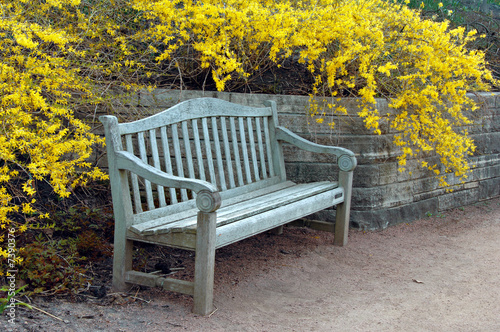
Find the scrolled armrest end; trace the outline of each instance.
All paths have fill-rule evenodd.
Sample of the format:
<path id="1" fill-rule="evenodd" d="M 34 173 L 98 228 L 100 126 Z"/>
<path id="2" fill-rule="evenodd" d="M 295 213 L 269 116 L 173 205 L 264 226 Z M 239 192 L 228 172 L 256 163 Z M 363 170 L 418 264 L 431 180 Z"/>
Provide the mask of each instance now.
<path id="1" fill-rule="evenodd" d="M 357 164 L 357 159 L 353 156 L 344 154 L 339 157 L 337 161 L 339 167 L 341 171 L 348 172 L 353 171 Z"/>
<path id="2" fill-rule="evenodd" d="M 220 207 L 221 203 L 221 198 L 219 193 L 217 192 L 211 192 L 207 190 L 202 190 L 197 193 L 196 200 L 196 204 L 199 210 L 206 213 L 214 212 L 215 211 Z"/>

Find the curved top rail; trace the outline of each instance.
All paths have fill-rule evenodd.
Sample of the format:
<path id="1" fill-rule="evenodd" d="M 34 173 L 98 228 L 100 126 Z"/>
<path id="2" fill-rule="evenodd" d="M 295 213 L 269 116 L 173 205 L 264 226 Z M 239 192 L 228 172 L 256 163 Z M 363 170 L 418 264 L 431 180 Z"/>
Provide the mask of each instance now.
<path id="1" fill-rule="evenodd" d="M 272 116 L 274 111 L 269 107 L 262 107 L 260 108 L 241 105 L 214 98 L 201 98 L 197 99 L 193 99 L 182 102 L 168 109 L 147 118 L 127 123 L 122 123 L 118 125 L 120 135 L 130 134 L 148 130 L 188 120 L 200 118 L 220 116 L 241 116 L 245 117 L 250 116 Z"/>

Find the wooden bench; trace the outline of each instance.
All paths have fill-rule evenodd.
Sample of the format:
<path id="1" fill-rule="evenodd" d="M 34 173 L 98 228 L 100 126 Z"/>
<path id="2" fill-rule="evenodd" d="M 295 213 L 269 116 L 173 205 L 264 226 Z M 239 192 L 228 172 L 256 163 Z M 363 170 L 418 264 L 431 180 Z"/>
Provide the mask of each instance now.
<path id="1" fill-rule="evenodd" d="M 212 312 L 215 250 L 221 247 L 280 226 L 337 204 L 334 244 L 345 246 L 347 239 L 353 170 L 357 164 L 353 152 L 343 148 L 319 145 L 308 141 L 278 125 L 276 104 L 270 100 L 263 108 L 248 107 L 212 98 L 200 98 L 186 101 L 153 116 L 129 123 L 119 123 L 115 116 L 100 116 L 105 129 L 110 178 L 115 220 L 113 282 L 114 289 L 125 290 L 132 284 L 154 286 L 194 296 L 194 313 L 206 315 Z M 139 241 L 195 251 L 195 270 L 194 283 L 132 270 L 133 241 Z M 339 167 L 339 181 L 298 184 L 286 180 L 285 167 L 282 146 L 283 141 L 308 151 L 330 154 Z"/>

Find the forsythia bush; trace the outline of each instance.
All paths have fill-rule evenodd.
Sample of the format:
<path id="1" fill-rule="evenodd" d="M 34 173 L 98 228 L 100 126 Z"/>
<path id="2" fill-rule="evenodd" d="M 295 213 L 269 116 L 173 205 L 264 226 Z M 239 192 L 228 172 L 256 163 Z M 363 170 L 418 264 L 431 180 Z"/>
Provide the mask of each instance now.
<path id="1" fill-rule="evenodd" d="M 49 218 L 46 214 L 36 209 L 39 184 L 46 181 L 59 197 L 67 197 L 75 186 L 83 185 L 90 179 L 103 179 L 106 175 L 98 169 L 92 167 L 87 161 L 95 144 L 103 144 L 103 139 L 88 132 L 90 127 L 73 116 L 73 102 L 77 94 L 80 100 L 93 100 L 91 83 L 79 74 L 80 68 L 74 65 L 74 59 L 82 59 L 85 53 L 74 46 L 80 41 L 67 30 L 59 29 L 56 23 L 47 22 L 52 16 L 55 22 L 57 13 L 61 13 L 61 19 L 65 16 L 64 11 L 79 2 L 75 0 L 56 0 L 40 2 L 20 0 L 20 1 L 0 1 L 0 122 L 0 243 L 5 241 L 6 228 L 16 229 L 17 238 L 31 226 L 29 221 Z M 9 253 L 4 248 L 0 248 L 0 256 L 7 258 Z M 10 218 L 14 213 L 16 218 Z M 17 261 L 21 257 L 16 255 Z"/>
<path id="2" fill-rule="evenodd" d="M 188 46 L 198 53 L 201 67 L 210 68 L 218 89 L 223 90 L 226 82 L 234 78 L 243 80 L 260 67 L 290 57 L 306 65 L 315 78 L 311 96 L 330 97 L 325 109 L 318 108 L 318 103 L 312 99 L 311 115 L 321 123 L 328 112 L 346 113 L 345 109 L 335 104 L 335 98 L 348 95 L 360 97 L 359 116 L 363 118 L 367 128 L 380 135 L 380 121 L 388 121 L 398 133 L 394 138 L 394 144 L 402 148 L 398 163 L 403 171 L 408 157 L 417 157 L 428 151 L 436 151 L 444 168 L 440 171 L 436 165 L 421 164 L 438 174 L 454 172 L 457 177 L 464 179 L 469 171 L 467 158 L 474 150 L 474 143 L 468 136 L 465 126 L 472 123 L 464 114 L 464 110 L 477 108 L 474 103 L 465 93 L 469 91 L 489 89 L 487 81 L 492 81 L 491 73 L 485 68 L 484 53 L 467 49 L 466 44 L 475 38 L 474 32 L 465 33 L 464 28 L 449 29 L 447 22 L 438 23 L 421 18 L 418 11 L 411 10 L 403 4 L 380 0 L 308 0 L 302 1 L 258 0 L 199 1 L 191 0 L 135 0 L 134 8 L 141 11 L 152 24 L 143 36 L 162 44 L 162 49 L 154 49 L 158 54 L 157 61 L 178 61 Z M 386 97 L 397 111 L 395 115 L 378 114 L 375 97 Z M 445 177 L 441 176 L 442 185 L 446 185 Z"/>

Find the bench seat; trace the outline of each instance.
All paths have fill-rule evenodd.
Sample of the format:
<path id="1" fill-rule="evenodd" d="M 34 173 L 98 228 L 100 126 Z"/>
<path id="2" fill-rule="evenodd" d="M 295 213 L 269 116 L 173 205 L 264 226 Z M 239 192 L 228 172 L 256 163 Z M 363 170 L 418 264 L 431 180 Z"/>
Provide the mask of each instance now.
<path id="1" fill-rule="evenodd" d="M 339 188 L 337 182 L 321 182 L 302 184 L 296 184 L 290 181 L 281 183 L 258 190 L 226 199 L 222 198 L 222 205 L 218 210 L 216 226 L 216 248 L 218 248 L 306 216 L 317 210 L 320 206 L 324 209 L 343 202 L 343 188 Z M 133 225 L 129 228 L 128 237 L 138 240 L 157 243 L 194 250 L 198 209 L 194 207 L 192 209 Z M 189 233 L 194 235 L 191 241 L 184 241 L 184 243 L 177 243 L 165 236 L 164 241 L 160 240 L 161 235 L 171 233 Z M 230 236 L 232 232 L 243 235 L 237 236 Z M 154 237 L 154 241 L 147 241 L 150 236 Z M 236 222 L 239 222 L 235 225 L 229 225 Z M 262 220 L 269 219 L 267 223 Z M 269 215 L 275 215 L 271 219 Z M 234 230 L 240 228 L 239 232 Z M 277 218 L 281 218 L 278 223 Z M 226 193 L 231 194 L 230 190 Z"/>

